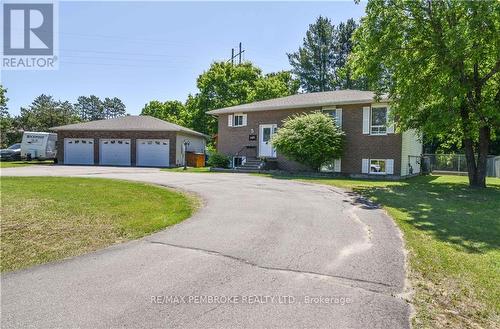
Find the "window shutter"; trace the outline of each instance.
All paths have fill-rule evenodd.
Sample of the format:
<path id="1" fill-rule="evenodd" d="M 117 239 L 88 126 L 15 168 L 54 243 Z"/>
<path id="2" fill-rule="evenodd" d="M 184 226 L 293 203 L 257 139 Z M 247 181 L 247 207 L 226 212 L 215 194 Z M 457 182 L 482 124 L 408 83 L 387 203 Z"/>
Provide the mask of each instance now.
<path id="1" fill-rule="evenodd" d="M 337 108 L 336 111 L 336 122 L 338 127 L 342 127 L 342 110 L 341 108 Z"/>
<path id="2" fill-rule="evenodd" d="M 369 134 L 370 132 L 370 107 L 363 107 L 363 134 Z"/>
<path id="3" fill-rule="evenodd" d="M 386 174 L 392 174 L 390 175 L 394 174 L 394 160 L 392 159 L 386 159 Z"/>
<path id="4" fill-rule="evenodd" d="M 231 127 L 233 126 L 233 115 L 231 114 L 229 115 L 228 116 L 228 126 Z"/>
<path id="5" fill-rule="evenodd" d="M 339 158 L 340 159 L 335 159 L 334 162 L 334 172 L 341 172 L 341 159 Z"/>
<path id="6" fill-rule="evenodd" d="M 394 122 L 392 118 L 391 117 L 390 113 L 390 109 L 391 108 L 387 107 L 387 133 L 394 133 Z"/>
<path id="7" fill-rule="evenodd" d="M 369 159 L 362 159 L 362 173 L 369 173 Z"/>
<path id="8" fill-rule="evenodd" d="M 246 126 L 247 124 L 247 114 L 243 114 L 242 117 L 242 126 Z"/>

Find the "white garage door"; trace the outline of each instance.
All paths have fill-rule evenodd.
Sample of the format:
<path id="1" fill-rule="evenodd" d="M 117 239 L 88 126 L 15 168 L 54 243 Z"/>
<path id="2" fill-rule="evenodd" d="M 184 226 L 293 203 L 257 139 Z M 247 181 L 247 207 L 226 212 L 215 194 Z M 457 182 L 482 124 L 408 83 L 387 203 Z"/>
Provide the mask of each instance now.
<path id="1" fill-rule="evenodd" d="M 94 139 L 69 138 L 64 138 L 64 164 L 79 164 L 90 165 L 94 164 Z"/>
<path id="2" fill-rule="evenodd" d="M 152 139 L 139 139 L 136 141 L 137 155 L 137 166 L 165 167 L 169 167 L 169 140 L 167 139 L 158 140 Z"/>
<path id="3" fill-rule="evenodd" d="M 100 139 L 100 164 L 103 165 L 131 166 L 131 153 L 130 149 L 131 144 L 130 139 Z"/>

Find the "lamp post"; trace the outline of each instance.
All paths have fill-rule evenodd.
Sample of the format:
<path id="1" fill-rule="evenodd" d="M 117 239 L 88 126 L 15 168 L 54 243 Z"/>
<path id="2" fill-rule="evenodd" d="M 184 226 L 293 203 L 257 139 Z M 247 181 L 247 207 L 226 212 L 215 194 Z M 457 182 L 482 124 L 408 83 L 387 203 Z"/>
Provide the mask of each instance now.
<path id="1" fill-rule="evenodd" d="M 183 170 L 187 170 L 187 147 L 190 145 L 190 141 L 186 139 L 186 140 L 183 141 L 184 151 L 184 166 Z"/>

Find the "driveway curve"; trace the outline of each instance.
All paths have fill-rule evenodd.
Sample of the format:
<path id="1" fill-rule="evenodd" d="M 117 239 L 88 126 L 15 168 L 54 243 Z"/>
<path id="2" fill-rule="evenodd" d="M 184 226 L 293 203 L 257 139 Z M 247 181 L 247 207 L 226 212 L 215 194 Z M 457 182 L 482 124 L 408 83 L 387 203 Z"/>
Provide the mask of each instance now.
<path id="1" fill-rule="evenodd" d="M 400 234 L 393 222 L 383 211 L 362 202 L 342 190 L 326 186 L 240 174 L 211 174 L 162 172 L 156 169 L 100 167 L 32 166 L 19 168 L 2 169 L 2 176 L 70 176 L 111 178 L 145 182 L 177 188 L 196 193 L 204 199 L 203 208 L 191 218 L 177 225 L 142 239 L 121 244 L 81 256 L 2 275 L 1 282 L 1 328 L 35 327 L 40 328 L 343 328 L 409 328 L 410 307 L 401 296 L 405 289 L 405 272 L 403 246 Z"/>

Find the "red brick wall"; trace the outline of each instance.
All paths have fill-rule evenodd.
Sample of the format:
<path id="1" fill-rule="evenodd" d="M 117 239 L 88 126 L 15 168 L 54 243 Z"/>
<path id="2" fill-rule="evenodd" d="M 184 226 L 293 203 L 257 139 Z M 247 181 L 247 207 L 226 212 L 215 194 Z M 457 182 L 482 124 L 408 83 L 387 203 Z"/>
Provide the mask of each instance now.
<path id="1" fill-rule="evenodd" d="M 94 138 L 94 164 L 99 165 L 99 139 L 107 139 L 111 138 L 122 139 L 131 139 L 131 162 L 134 167 L 136 163 L 136 139 L 169 139 L 169 161 L 171 166 L 175 166 L 176 162 L 176 132 L 146 131 L 58 131 L 57 155 L 58 163 L 63 164 L 64 162 L 64 138 Z"/>
<path id="2" fill-rule="evenodd" d="M 400 175 L 401 144 L 402 140 L 400 134 L 389 134 L 385 136 L 374 136 L 362 134 L 362 125 L 363 107 L 371 104 L 357 104 L 353 105 L 339 105 L 338 108 L 342 108 L 342 128 L 346 134 L 346 145 L 341 165 L 343 174 L 361 174 L 362 158 L 394 159 L 394 175 Z M 298 109 L 269 111 L 247 112 L 247 127 L 228 127 L 228 114 L 219 115 L 218 126 L 218 143 L 217 148 L 219 152 L 229 155 L 234 155 L 247 145 L 256 147 L 245 151 L 239 154 L 256 157 L 258 149 L 258 140 L 249 142 L 249 136 L 252 128 L 254 134 L 259 135 L 259 124 L 276 124 L 281 127 L 283 120 L 292 115 L 319 110 L 322 108 L 310 108 L 306 109 Z M 278 153 L 278 163 L 280 169 L 292 171 L 308 170 L 309 169 L 282 156 Z"/>

